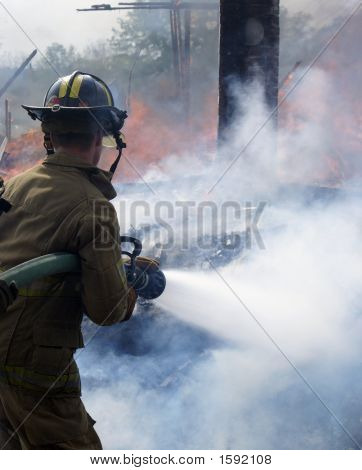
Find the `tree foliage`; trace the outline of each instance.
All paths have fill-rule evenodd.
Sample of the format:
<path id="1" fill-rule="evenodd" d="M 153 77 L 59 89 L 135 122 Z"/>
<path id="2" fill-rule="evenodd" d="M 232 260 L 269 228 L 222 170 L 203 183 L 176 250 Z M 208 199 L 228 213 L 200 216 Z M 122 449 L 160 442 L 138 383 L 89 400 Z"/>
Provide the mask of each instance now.
<path id="1" fill-rule="evenodd" d="M 148 97 L 153 96 L 160 100 L 165 100 L 165 84 L 172 84 L 174 76 L 172 70 L 173 65 L 169 13 L 163 10 L 147 11 L 130 11 L 126 18 L 119 18 L 117 27 L 110 32 L 110 37 L 89 46 L 82 51 L 78 50 L 73 46 L 67 47 L 58 43 L 50 44 L 45 53 L 46 58 L 39 61 L 33 66 L 28 68 L 9 90 L 8 95 L 12 102 L 14 122 L 21 127 L 29 127 L 28 119 L 20 107 L 21 103 L 34 104 L 41 104 L 45 93 L 51 83 L 60 75 L 68 74 L 77 69 L 98 75 L 111 84 L 113 90 L 123 98 L 128 93 L 130 77 L 132 77 L 132 91 Z M 218 66 L 218 32 L 217 11 L 192 11 L 191 56 L 191 82 L 194 92 L 193 99 L 196 110 L 198 105 L 197 99 L 201 100 L 208 94 L 217 92 Z M 315 27 L 311 17 L 304 13 L 290 15 L 286 9 L 281 9 L 280 77 L 282 77 L 300 60 L 308 62 L 320 48 L 326 37 L 330 36 L 331 29 L 327 26 L 319 30 Z M 3 82 L 13 73 L 15 66 L 0 68 L 0 76 Z"/>

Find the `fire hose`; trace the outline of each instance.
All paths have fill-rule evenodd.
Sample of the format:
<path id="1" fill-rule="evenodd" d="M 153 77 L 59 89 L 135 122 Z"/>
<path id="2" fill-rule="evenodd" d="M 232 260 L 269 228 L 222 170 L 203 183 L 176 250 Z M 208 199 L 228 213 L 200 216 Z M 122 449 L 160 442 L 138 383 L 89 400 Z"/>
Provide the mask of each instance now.
<path id="1" fill-rule="evenodd" d="M 65 252 L 59 252 L 38 257 L 18 265 L 0 274 L 0 278 L 9 284 L 14 282 L 18 288 L 25 287 L 35 280 L 48 276 L 64 273 L 81 272 L 81 266 L 80 259 L 77 255 Z M 134 246 L 133 252 L 125 251 L 121 253 L 129 257 L 129 261 L 124 264 L 128 285 L 133 287 L 139 296 L 145 299 L 154 299 L 160 296 L 164 291 L 166 284 L 166 280 L 165 276 L 158 266 L 157 262 L 147 258 L 150 263 L 141 263 L 140 267 L 136 261 L 142 250 L 142 243 L 138 240 L 132 237 L 120 236 L 120 242 L 132 243 Z"/>

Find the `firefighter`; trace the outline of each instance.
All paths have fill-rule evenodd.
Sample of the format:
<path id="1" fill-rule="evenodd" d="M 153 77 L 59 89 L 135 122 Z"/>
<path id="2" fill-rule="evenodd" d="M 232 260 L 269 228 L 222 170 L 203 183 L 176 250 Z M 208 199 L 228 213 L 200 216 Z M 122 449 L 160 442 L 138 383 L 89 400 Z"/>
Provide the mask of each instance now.
<path id="1" fill-rule="evenodd" d="M 22 289 L 10 307 L 0 314 L 0 449 L 102 449 L 101 442 L 93 426 L 95 422 L 86 411 L 82 402 L 79 372 L 73 357 L 75 350 L 84 347 L 81 330 L 83 312 L 100 327 L 128 320 L 132 314 L 137 296 L 133 288 L 128 287 L 118 242 L 119 228 L 115 210 L 110 201 L 117 195 L 110 179 L 117 165 L 123 145 L 120 132 L 127 114 L 114 106 L 112 94 L 107 85 L 96 76 L 76 71 L 69 76 L 60 78 L 48 90 L 43 107 L 23 106 L 32 118 L 40 120 L 48 155 L 42 163 L 8 181 L 3 197 L 11 208 L 1 216 L 0 245 L 0 269 L 5 270 L 23 262 L 42 255 L 62 251 L 78 254 L 81 260 L 81 273 L 60 274 L 41 279 Z M 115 140 L 119 154 L 109 173 L 97 168 L 102 148 L 102 139 L 107 135 Z"/>

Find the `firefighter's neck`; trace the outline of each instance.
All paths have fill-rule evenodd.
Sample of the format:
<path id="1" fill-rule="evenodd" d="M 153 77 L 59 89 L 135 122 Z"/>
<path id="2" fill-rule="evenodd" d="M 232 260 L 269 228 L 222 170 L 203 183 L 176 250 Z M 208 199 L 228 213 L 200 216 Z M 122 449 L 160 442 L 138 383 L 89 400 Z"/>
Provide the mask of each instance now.
<path id="1" fill-rule="evenodd" d="M 82 159 L 87 163 L 93 166 L 97 166 L 99 162 L 101 153 L 101 148 L 92 145 L 91 147 L 86 149 L 76 146 L 58 146 L 56 149 L 57 152 L 62 153 L 66 153 Z"/>
<path id="2" fill-rule="evenodd" d="M 100 159 L 102 148 L 102 141 L 103 133 L 99 130 L 89 139 L 85 139 L 84 143 L 84 137 L 80 138 L 79 136 L 75 135 L 68 136 L 66 135 L 62 137 L 53 133 L 50 134 L 51 140 L 56 151 L 69 154 L 82 159 L 87 163 L 93 166 L 97 166 Z"/>

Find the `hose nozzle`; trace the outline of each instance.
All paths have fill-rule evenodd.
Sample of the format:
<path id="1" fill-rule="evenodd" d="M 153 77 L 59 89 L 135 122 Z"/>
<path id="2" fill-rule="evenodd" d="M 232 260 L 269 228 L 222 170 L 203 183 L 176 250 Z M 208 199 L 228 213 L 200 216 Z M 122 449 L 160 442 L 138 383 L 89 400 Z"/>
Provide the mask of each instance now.
<path id="1" fill-rule="evenodd" d="M 141 241 L 129 236 L 121 236 L 120 239 L 121 243 L 132 243 L 134 248 L 132 252 L 128 251 L 122 250 L 122 254 L 129 256 L 129 262 L 125 263 L 124 266 L 126 273 L 128 285 L 134 288 L 137 294 L 142 298 L 151 300 L 160 296 L 164 291 L 166 284 L 166 277 L 160 269 L 156 260 L 149 258 L 140 256 L 142 249 L 142 245 Z"/>
<path id="2" fill-rule="evenodd" d="M 160 296 L 163 292 L 165 288 L 166 284 L 166 279 L 164 273 L 158 268 L 147 271 L 148 270 L 137 266 L 136 265 L 133 271 L 130 264 L 125 264 L 125 268 L 127 279 L 128 285 L 134 288 L 138 295 L 143 298 L 151 300 L 156 298 Z"/>

